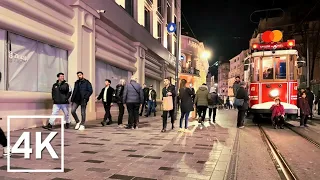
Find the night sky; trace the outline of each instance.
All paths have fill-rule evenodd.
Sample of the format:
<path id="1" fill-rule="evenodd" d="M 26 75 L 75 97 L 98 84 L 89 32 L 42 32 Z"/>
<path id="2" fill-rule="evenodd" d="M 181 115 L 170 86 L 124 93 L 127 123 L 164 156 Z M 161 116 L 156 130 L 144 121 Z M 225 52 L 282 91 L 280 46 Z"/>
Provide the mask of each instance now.
<path id="1" fill-rule="evenodd" d="M 212 51 L 212 57 L 209 62 L 211 64 L 218 60 L 220 56 L 224 56 L 226 61 L 227 61 L 238 54 L 243 50 L 248 49 L 250 39 L 254 31 L 258 24 L 250 21 L 250 14 L 257 10 L 272 8 L 281 8 L 285 11 L 287 11 L 289 7 L 309 6 L 307 9 L 315 4 L 318 0 L 295 1 L 283 0 L 256 1 L 244 0 L 241 1 L 237 0 L 182 0 L 182 11 L 184 15 L 182 18 L 182 34 L 188 33 L 188 36 L 194 37 L 194 36 L 186 22 L 186 19 L 195 35 L 196 39 L 202 41 L 207 49 Z M 256 13 L 252 16 L 253 21 L 257 22 L 261 18 L 266 18 L 266 12 L 262 13 Z M 282 12 L 269 12 L 268 17 L 275 17 Z M 212 67 L 210 72 L 213 72 Z"/>

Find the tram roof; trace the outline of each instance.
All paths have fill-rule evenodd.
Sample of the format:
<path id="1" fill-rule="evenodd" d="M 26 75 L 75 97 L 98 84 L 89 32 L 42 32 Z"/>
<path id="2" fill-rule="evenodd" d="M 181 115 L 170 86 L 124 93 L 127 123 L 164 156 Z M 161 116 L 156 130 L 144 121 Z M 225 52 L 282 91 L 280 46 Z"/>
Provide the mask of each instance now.
<path id="1" fill-rule="evenodd" d="M 288 55 L 298 55 L 298 51 L 293 49 L 289 49 L 291 50 L 275 50 L 274 52 L 272 51 L 265 51 L 253 52 L 250 56 L 246 57 L 246 59 L 252 57 L 270 56 Z"/>

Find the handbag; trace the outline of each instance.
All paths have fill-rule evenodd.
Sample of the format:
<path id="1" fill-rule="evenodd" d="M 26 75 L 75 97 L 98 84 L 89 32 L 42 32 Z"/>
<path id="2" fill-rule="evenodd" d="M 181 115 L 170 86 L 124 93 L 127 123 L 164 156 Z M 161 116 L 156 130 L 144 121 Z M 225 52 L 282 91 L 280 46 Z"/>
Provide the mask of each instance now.
<path id="1" fill-rule="evenodd" d="M 234 106 L 241 107 L 242 107 L 244 103 L 244 99 L 239 99 L 235 98 L 234 101 Z"/>
<path id="2" fill-rule="evenodd" d="M 173 110 L 173 100 L 171 96 L 167 97 L 163 97 L 163 111 L 169 111 Z"/>

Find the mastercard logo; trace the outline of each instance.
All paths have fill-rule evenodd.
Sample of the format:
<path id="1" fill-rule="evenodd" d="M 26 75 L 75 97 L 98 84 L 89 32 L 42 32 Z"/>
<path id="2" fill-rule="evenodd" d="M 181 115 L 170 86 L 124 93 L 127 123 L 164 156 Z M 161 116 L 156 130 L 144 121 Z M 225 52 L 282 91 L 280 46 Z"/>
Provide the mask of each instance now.
<path id="1" fill-rule="evenodd" d="M 267 43 L 272 42 L 278 42 L 282 39 L 283 35 L 281 31 L 277 30 L 272 30 L 274 31 L 265 31 L 262 35 L 262 40 Z"/>

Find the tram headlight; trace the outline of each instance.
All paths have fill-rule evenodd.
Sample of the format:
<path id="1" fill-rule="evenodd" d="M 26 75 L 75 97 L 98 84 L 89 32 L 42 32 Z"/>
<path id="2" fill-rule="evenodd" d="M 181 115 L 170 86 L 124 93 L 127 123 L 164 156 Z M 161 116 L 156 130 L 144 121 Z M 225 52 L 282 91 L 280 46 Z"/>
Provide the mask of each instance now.
<path id="1" fill-rule="evenodd" d="M 279 90 L 278 89 L 274 89 L 270 91 L 269 95 L 274 98 L 274 97 L 278 97 L 279 95 Z"/>

